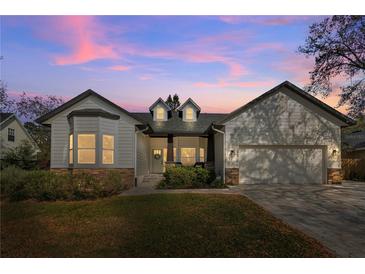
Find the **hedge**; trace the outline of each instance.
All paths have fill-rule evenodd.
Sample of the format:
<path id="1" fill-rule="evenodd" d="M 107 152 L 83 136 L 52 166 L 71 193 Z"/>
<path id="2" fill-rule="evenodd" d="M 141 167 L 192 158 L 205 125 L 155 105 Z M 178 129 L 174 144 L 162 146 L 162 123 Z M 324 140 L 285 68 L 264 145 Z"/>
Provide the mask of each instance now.
<path id="1" fill-rule="evenodd" d="M 40 201 L 69 200 L 73 200 L 92 199 L 111 196 L 119 193 L 126 188 L 122 181 L 121 173 L 114 171 L 108 171 L 107 175 L 104 179 L 99 179 L 87 173 L 72 174 L 57 174 L 49 171 L 41 170 L 36 170 L 28 171 L 14 167 L 9 167 L 1 170 L 1 191 L 3 195 L 11 200 L 18 200 L 34 199 Z"/>

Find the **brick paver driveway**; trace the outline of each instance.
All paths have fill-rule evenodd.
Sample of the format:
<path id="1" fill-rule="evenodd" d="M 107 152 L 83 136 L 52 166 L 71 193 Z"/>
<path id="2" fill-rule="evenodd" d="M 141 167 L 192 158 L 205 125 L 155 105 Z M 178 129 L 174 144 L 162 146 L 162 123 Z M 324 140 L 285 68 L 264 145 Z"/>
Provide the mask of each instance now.
<path id="1" fill-rule="evenodd" d="M 341 185 L 262 185 L 249 185 L 239 186 L 231 188 L 231 192 L 239 192 L 260 205 L 288 224 L 301 230 L 305 233 L 319 240 L 329 248 L 336 252 L 339 257 L 365 257 L 365 183 L 346 182 Z"/>

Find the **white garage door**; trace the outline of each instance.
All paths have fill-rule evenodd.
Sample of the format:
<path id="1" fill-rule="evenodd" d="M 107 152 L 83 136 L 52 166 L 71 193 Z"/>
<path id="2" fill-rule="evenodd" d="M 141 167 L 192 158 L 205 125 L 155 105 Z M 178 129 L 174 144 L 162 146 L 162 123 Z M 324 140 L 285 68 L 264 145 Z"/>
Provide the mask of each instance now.
<path id="1" fill-rule="evenodd" d="M 239 153 L 239 172 L 240 184 L 260 183 L 269 184 L 282 183 L 287 184 L 291 183 L 302 184 L 321 184 L 324 180 L 323 151 L 320 147 L 306 146 L 241 146 Z"/>

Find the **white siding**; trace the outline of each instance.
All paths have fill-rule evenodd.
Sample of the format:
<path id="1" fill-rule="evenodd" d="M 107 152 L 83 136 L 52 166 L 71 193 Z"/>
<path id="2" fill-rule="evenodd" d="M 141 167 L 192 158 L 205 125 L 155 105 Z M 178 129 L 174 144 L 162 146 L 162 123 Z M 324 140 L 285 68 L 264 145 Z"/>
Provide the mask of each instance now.
<path id="1" fill-rule="evenodd" d="M 327 147 L 325 159 L 327 163 L 327 168 L 341 168 L 340 146 L 341 138 L 341 131 L 340 126 L 335 125 L 331 120 L 319 115 L 317 107 L 312 104 L 303 105 L 303 102 L 299 103 L 295 95 L 291 95 L 291 91 L 285 89 L 276 93 L 250 108 L 231 120 L 225 123 L 226 141 L 225 155 L 227 168 L 239 168 L 239 145 L 322 145 Z M 335 149 L 337 154 L 332 154 Z"/>
<path id="2" fill-rule="evenodd" d="M 116 148 L 115 152 L 116 158 L 116 167 L 121 168 L 134 168 L 134 148 L 135 126 L 138 122 L 126 114 L 93 96 L 90 96 L 47 121 L 52 126 L 51 155 L 51 168 L 68 168 L 68 137 L 70 133 L 70 126 L 67 119 L 67 116 L 71 111 L 76 110 L 90 108 L 99 108 L 114 114 L 120 115 L 120 120 L 117 121 Z M 80 129 L 92 130 L 98 125 L 94 124 L 98 121 L 98 124 L 102 130 L 108 130 L 112 127 L 113 120 L 91 117 L 76 117 L 83 123 L 79 123 Z M 94 120 L 96 119 L 102 119 L 104 120 Z M 75 131 L 77 129 L 75 124 Z"/>
<path id="3" fill-rule="evenodd" d="M 21 145 L 22 142 L 26 140 L 27 141 L 31 144 L 34 142 L 30 139 L 25 131 L 24 127 L 21 125 L 17 119 L 16 119 L 9 123 L 10 124 L 3 128 L 0 132 L 0 138 L 1 142 L 0 151 L 0 158 L 2 158 L 3 153 L 8 149 L 17 147 L 17 146 Z M 14 129 L 15 131 L 15 137 L 14 142 L 8 141 L 8 128 Z"/>

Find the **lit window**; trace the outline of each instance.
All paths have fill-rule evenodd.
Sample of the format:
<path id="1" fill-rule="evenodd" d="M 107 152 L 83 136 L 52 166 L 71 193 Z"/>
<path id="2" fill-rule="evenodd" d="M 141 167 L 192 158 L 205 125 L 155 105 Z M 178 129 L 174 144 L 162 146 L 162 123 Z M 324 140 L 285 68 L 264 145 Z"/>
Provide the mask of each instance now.
<path id="1" fill-rule="evenodd" d="M 199 152 L 200 162 L 205 162 L 205 159 L 204 148 L 200 148 Z"/>
<path id="2" fill-rule="evenodd" d="M 8 129 L 8 141 L 14 142 L 15 140 L 15 129 L 9 128 Z"/>
<path id="3" fill-rule="evenodd" d="M 194 148 L 181 148 L 181 163 L 186 166 L 191 166 L 195 164 L 196 160 L 196 149 Z"/>
<path id="4" fill-rule="evenodd" d="M 70 134 L 69 137 L 69 163 L 72 164 L 73 162 L 73 134 Z"/>
<path id="5" fill-rule="evenodd" d="M 157 107 L 156 110 L 156 119 L 159 120 L 164 120 L 165 118 L 165 110 L 161 107 Z"/>
<path id="6" fill-rule="evenodd" d="M 185 116 L 186 120 L 193 120 L 194 118 L 194 112 L 192 108 L 186 108 L 186 112 Z"/>
<path id="7" fill-rule="evenodd" d="M 95 134 L 78 134 L 78 141 L 77 145 L 78 151 L 78 163 L 83 164 L 95 164 L 96 160 L 96 154 L 95 149 L 96 147 Z"/>
<path id="8" fill-rule="evenodd" d="M 103 135 L 103 164 L 113 164 L 114 162 L 114 136 L 112 135 Z"/>

